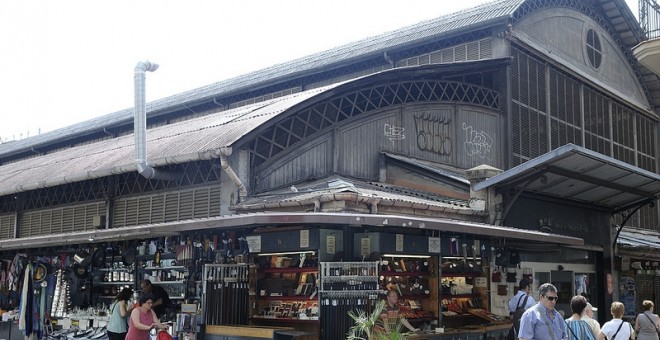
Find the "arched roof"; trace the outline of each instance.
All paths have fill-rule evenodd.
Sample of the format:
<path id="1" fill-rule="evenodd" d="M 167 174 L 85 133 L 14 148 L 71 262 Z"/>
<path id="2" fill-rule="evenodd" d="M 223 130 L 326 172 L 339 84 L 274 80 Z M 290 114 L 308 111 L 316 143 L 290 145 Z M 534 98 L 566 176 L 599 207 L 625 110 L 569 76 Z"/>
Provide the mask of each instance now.
<path id="1" fill-rule="evenodd" d="M 259 138 L 261 133 L 270 129 L 279 121 L 291 116 L 300 109 L 343 93 L 385 82 L 405 82 L 414 79 L 418 81 L 427 77 L 441 79 L 443 74 L 452 74 L 466 70 L 502 67 L 510 62 L 508 58 L 472 62 L 393 69 L 346 82 L 331 85 L 193 119 L 149 129 L 147 133 L 147 152 L 149 165 L 155 167 L 220 157 L 221 152 Z M 0 196 L 31 190 L 136 171 L 134 139 L 133 134 L 107 139 L 5 164 L 0 166 Z M 415 98 L 409 97 L 409 92 L 404 93 L 405 98 L 394 98 L 391 103 L 381 103 L 381 105 L 393 105 L 416 100 L 470 100 L 439 87 L 426 95 Z M 484 104 L 493 105 L 495 94 L 485 95 Z M 490 90 L 465 84 L 474 91 L 493 92 Z M 450 93 L 452 97 L 442 98 L 444 93 Z"/>

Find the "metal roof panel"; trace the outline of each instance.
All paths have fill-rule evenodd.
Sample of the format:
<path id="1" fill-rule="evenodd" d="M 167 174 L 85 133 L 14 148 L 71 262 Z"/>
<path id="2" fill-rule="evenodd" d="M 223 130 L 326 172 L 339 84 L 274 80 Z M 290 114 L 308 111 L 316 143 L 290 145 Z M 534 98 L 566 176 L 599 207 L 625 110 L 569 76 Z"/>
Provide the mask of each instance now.
<path id="1" fill-rule="evenodd" d="M 481 190 L 493 186 L 497 188 L 513 188 L 521 190 L 554 197 L 602 206 L 614 210 L 620 210 L 644 202 L 656 200 L 660 197 L 660 175 L 645 170 L 615 159 L 573 144 L 567 144 L 488 179 L 475 185 L 475 190 Z"/>

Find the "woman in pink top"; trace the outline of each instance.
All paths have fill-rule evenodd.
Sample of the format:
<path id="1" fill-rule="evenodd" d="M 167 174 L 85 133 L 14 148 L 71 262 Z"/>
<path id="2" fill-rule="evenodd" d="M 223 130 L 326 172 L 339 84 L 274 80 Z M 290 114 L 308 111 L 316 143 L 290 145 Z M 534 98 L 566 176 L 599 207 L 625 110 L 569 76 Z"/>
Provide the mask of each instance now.
<path id="1" fill-rule="evenodd" d="M 126 340 L 149 340 L 149 332 L 152 328 L 161 329 L 165 329 L 165 326 L 160 322 L 152 309 L 153 297 L 151 294 L 142 294 L 139 298 L 140 307 L 134 308 L 130 315 L 128 332 L 125 339 Z"/>

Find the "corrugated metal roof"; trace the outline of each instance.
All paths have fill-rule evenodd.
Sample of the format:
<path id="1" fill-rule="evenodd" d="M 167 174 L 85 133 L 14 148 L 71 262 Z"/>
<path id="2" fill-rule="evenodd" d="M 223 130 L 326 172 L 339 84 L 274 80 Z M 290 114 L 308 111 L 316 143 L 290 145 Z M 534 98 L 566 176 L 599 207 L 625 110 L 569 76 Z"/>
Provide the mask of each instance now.
<path id="1" fill-rule="evenodd" d="M 221 148 L 230 146 L 238 139 L 291 107 L 338 85 L 334 84 L 326 87 L 302 92 L 239 108 L 176 123 L 149 129 L 147 137 L 147 147 L 149 164 L 154 167 L 163 165 L 213 157 L 210 153 Z M 132 134 L 61 150 L 53 153 L 25 159 L 0 166 L 0 196 L 22 191 L 106 176 L 136 170 L 134 154 L 134 137 Z"/>
<path id="2" fill-rule="evenodd" d="M 313 54 L 283 63 L 154 101 L 147 104 L 147 111 L 149 115 L 209 99 L 256 89 L 299 76 L 308 75 L 359 59 L 397 50 L 475 29 L 492 25 L 505 23 L 526 0 L 496 0 L 475 7 L 429 20 Z M 70 138 L 110 127 L 130 123 L 133 118 L 133 108 L 129 108 L 25 139 L 0 144 L 0 155 L 8 155 Z M 631 48 L 640 42 L 641 31 L 632 14 L 623 0 L 596 0 L 604 14 L 613 24 L 617 33 L 622 37 L 622 42 Z M 660 86 L 655 75 L 646 68 L 640 65 L 640 69 L 650 91 L 655 94 L 660 93 Z M 660 105 L 657 99 L 655 104 Z"/>
<path id="3" fill-rule="evenodd" d="M 655 250 L 660 249 L 660 232 L 645 229 L 641 229 L 626 227 L 623 228 L 617 241 L 618 245 L 631 249 L 644 250 L 653 249 Z"/>
<path id="4" fill-rule="evenodd" d="M 493 186 L 500 188 L 512 188 L 544 195 L 601 206 L 616 211 L 658 199 L 660 195 L 660 175 L 645 170 L 615 159 L 573 144 L 567 144 L 488 179 L 475 185 L 474 190 L 480 190 Z"/>
<path id="5" fill-rule="evenodd" d="M 464 172 L 463 174 L 455 172 L 445 169 L 439 167 L 431 162 L 415 159 L 408 157 L 385 152 L 382 153 L 389 157 L 393 158 L 402 162 L 409 163 L 437 174 L 443 176 L 447 177 L 455 181 L 465 184 L 469 185 L 470 183 L 465 177 Z"/>
<path id="6" fill-rule="evenodd" d="M 347 63 L 354 59 L 363 58 L 373 55 L 380 55 L 384 52 L 403 48 L 409 45 L 418 44 L 431 39 L 435 39 L 477 26 L 486 26 L 492 23 L 507 19 L 524 0 L 498 0 L 459 12 L 446 15 L 344 45 L 229 79 L 147 103 L 148 114 L 180 106 L 185 103 L 193 103 L 207 99 L 257 88 L 300 75 L 314 73 L 321 69 L 326 70 L 334 66 Z M 131 122 L 133 118 L 133 107 L 66 127 L 21 140 L 0 144 L 0 155 L 11 154 L 20 150 L 29 150 L 34 147 L 60 140 L 67 136 L 88 133 L 105 127 L 114 126 Z"/>
<path id="7" fill-rule="evenodd" d="M 332 176 L 319 180 L 297 184 L 294 188 L 276 190 L 253 196 L 231 208 L 238 210 L 262 210 L 269 207 L 287 207 L 307 205 L 316 199 L 345 200 L 337 198 L 339 194 L 348 193 L 359 201 L 374 200 L 379 200 L 378 205 L 388 206 L 393 205 L 400 207 L 408 207 L 417 209 L 453 211 L 458 214 L 469 215 L 483 215 L 484 212 L 471 210 L 468 201 L 441 196 L 435 194 L 413 190 L 383 183 L 371 183 L 346 178 L 339 176 Z"/>

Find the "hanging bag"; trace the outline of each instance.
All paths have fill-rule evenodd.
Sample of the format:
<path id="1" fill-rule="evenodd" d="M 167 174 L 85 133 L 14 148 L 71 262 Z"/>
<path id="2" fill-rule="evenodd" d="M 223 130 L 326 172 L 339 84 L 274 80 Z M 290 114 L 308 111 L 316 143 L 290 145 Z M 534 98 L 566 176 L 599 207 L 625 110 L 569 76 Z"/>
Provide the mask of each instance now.
<path id="1" fill-rule="evenodd" d="M 641 313 L 646 316 L 648 320 L 649 320 L 656 330 L 656 331 L 660 337 L 660 329 L 658 329 L 657 325 L 653 321 L 646 313 Z"/>

